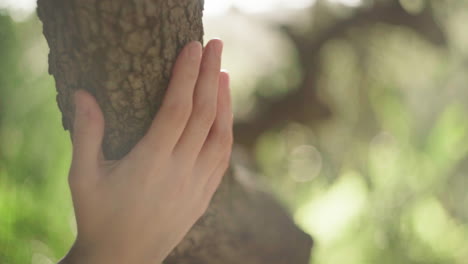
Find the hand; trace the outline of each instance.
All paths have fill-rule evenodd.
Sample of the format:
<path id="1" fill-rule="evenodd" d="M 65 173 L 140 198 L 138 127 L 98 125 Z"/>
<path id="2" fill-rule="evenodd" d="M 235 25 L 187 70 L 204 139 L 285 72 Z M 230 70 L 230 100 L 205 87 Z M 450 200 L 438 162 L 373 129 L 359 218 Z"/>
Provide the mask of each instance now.
<path id="1" fill-rule="evenodd" d="M 161 108 L 147 133 L 129 154 L 119 161 L 105 161 L 101 147 L 104 131 L 104 118 L 94 98 L 86 92 L 78 91 L 75 96 L 76 110 L 73 138 L 73 157 L 69 179 L 75 210 L 78 232 L 76 242 L 62 263 L 84 263 L 91 264 L 114 263 L 161 263 L 183 238 L 189 230 L 205 211 L 229 164 L 233 138 L 232 133 L 233 116 L 231 108 L 228 73 L 220 72 L 222 45 L 221 40 L 212 40 L 203 51 L 200 42 L 193 42 L 187 45 L 181 53 L 173 69 L 173 74 L 168 90 Z"/>

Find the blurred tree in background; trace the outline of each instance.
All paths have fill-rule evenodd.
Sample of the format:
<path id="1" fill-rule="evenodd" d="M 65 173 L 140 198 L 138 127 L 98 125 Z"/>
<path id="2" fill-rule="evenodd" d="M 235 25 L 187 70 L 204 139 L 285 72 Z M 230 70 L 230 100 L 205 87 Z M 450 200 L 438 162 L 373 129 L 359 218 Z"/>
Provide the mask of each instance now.
<path id="1" fill-rule="evenodd" d="M 316 245 L 311 262 L 320 264 L 349 263 L 468 263 L 468 31 L 468 2 L 457 0 L 372 0 L 352 1 L 347 5 L 334 1 L 317 0 L 312 7 L 248 13 L 238 7 L 205 17 L 206 37 L 221 36 L 226 42 L 225 66 L 233 74 L 233 92 L 236 105 L 236 168 L 240 173 L 254 174 L 281 199 L 294 215 L 297 223 L 315 238 Z M 69 135 L 63 131 L 55 99 L 54 82 L 47 72 L 47 46 L 42 36 L 40 24 L 35 16 L 18 21 L 6 11 L 0 14 L 0 263 L 53 263 L 65 253 L 74 238 L 74 218 L 66 179 L 70 156 Z"/>

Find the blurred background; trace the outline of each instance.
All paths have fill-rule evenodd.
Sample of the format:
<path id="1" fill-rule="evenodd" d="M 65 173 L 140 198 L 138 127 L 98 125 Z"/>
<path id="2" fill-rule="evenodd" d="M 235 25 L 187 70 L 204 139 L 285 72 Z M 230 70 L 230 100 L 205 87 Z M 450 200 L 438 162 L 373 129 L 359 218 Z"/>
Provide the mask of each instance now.
<path id="1" fill-rule="evenodd" d="M 236 157 L 243 160 L 235 169 L 252 172 L 290 211 L 299 226 L 314 237 L 316 243 L 311 262 L 317 264 L 413 263 L 468 264 L 468 0 L 206 0 L 205 22 L 206 38 L 222 37 L 226 44 L 224 65 L 232 74 L 236 116 Z M 76 232 L 67 179 L 71 147 L 68 134 L 61 126 L 61 117 L 56 105 L 54 81 L 47 73 L 48 48 L 42 33 L 42 27 L 34 11 L 35 0 L 0 0 L 0 264 L 53 264 L 65 254 L 73 241 Z"/>

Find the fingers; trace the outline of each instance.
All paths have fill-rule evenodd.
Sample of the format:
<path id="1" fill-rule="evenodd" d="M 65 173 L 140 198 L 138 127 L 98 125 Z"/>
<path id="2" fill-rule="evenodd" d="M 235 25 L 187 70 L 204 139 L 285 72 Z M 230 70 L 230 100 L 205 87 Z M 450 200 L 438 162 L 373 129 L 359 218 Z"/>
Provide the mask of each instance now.
<path id="1" fill-rule="evenodd" d="M 103 156 L 102 151 L 102 142 L 104 134 L 104 118 L 99 106 L 94 97 L 84 90 L 79 90 L 74 94 L 75 104 L 75 120 L 73 130 L 73 154 L 72 167 L 82 170 L 97 168 Z"/>
<path id="2" fill-rule="evenodd" d="M 223 45 L 221 40 L 216 39 L 209 42 L 204 52 L 200 70 L 200 74 L 196 86 L 194 94 L 194 103 L 192 113 L 188 122 L 187 126 L 175 148 L 174 154 L 188 160 L 188 162 L 194 162 L 202 147 L 206 139 L 216 117 L 218 96 L 220 71 L 221 67 L 221 57 Z"/>
<path id="3" fill-rule="evenodd" d="M 233 118 L 229 85 L 229 74 L 223 71 L 220 75 L 220 84 L 218 98 L 217 114 L 214 123 L 204 144 L 199 154 L 195 164 L 195 171 L 205 175 L 208 171 L 209 176 L 224 155 L 226 153 L 230 153 L 232 149 L 233 137 Z M 200 175 L 199 173 L 194 175 Z"/>
<path id="4" fill-rule="evenodd" d="M 201 42 L 190 42 L 183 50 L 176 61 L 170 83 L 162 105 L 152 124 L 147 133 L 134 149 L 137 151 L 142 151 L 143 156 L 145 156 L 159 150 L 164 153 L 170 154 L 185 128 L 192 111 L 193 95 L 199 72 L 202 50 Z"/>

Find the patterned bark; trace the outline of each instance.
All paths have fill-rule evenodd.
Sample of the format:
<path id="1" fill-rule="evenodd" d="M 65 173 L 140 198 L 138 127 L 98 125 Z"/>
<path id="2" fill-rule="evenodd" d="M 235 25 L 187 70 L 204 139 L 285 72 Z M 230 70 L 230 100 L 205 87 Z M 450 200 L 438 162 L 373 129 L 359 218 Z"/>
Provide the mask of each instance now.
<path id="1" fill-rule="evenodd" d="M 56 80 L 58 105 L 63 115 L 63 127 L 73 132 L 74 107 L 72 101 L 73 92 L 78 89 L 86 89 L 96 97 L 103 111 L 106 121 L 106 129 L 103 149 L 107 159 L 121 159 L 145 133 L 160 105 L 169 80 L 173 63 L 181 48 L 192 40 L 202 40 L 203 35 L 202 16 L 204 0 L 38 0 L 38 13 L 44 25 L 44 32 L 50 47 L 49 70 Z M 230 171 L 206 215 L 202 218 L 173 253 L 165 262 L 170 263 L 236 264 L 291 263 L 308 263 L 312 240 L 296 227 L 286 212 L 268 195 L 240 182 Z"/>

